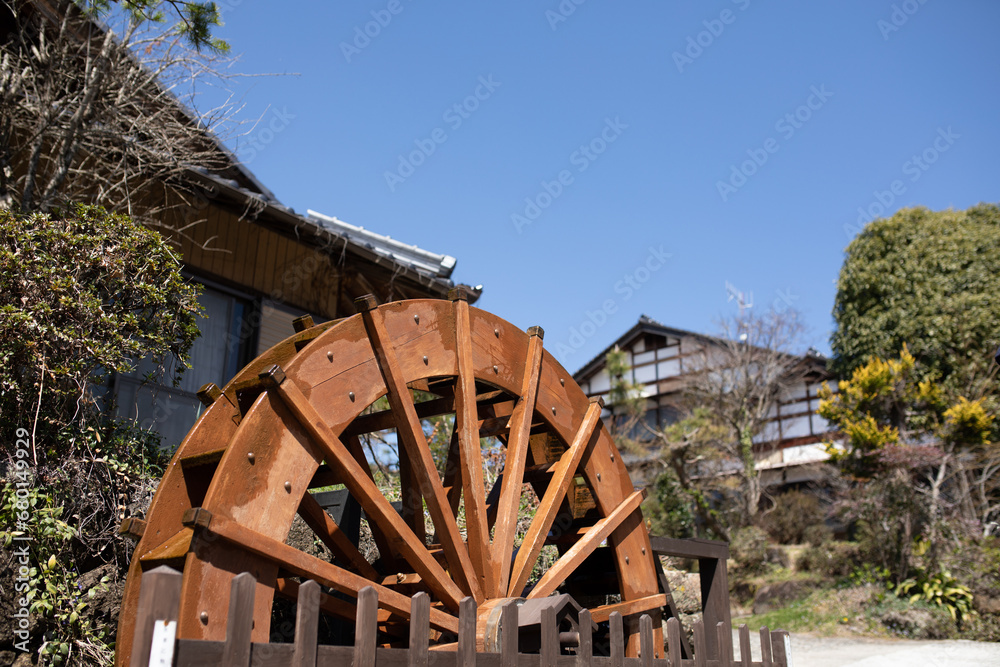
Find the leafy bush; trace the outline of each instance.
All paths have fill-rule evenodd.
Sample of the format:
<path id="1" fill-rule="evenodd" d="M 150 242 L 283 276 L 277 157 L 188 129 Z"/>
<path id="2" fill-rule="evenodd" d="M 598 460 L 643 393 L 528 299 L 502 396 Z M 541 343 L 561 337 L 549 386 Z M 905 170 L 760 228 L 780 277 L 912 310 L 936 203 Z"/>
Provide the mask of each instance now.
<path id="1" fill-rule="evenodd" d="M 854 586 L 870 586 L 885 587 L 890 578 L 890 573 L 885 567 L 874 566 L 866 562 L 856 567 L 849 573 L 848 578 L 849 583 Z"/>
<path id="2" fill-rule="evenodd" d="M 975 595 L 987 598 L 1000 600 L 1000 536 L 976 536 L 963 540 L 954 546 L 951 552 L 944 557 L 947 569 L 955 574 L 958 579 L 972 590 Z"/>
<path id="3" fill-rule="evenodd" d="M 733 532 L 730 543 L 730 556 L 734 563 L 733 571 L 734 579 L 764 573 L 768 568 L 768 542 L 766 532 L 755 526 L 747 526 Z"/>
<path id="4" fill-rule="evenodd" d="M 870 603 L 864 610 L 865 615 L 874 628 L 879 626 L 893 635 L 909 639 L 945 639 L 955 637 L 957 632 L 955 624 L 943 608 L 931 605 L 921 601 L 912 602 L 894 595 L 877 594 L 871 597 Z"/>
<path id="5" fill-rule="evenodd" d="M 924 572 L 914 578 L 906 579 L 895 586 L 895 592 L 901 597 L 908 597 L 911 603 L 921 600 L 927 603 L 946 608 L 955 622 L 961 623 L 962 618 L 974 613 L 972 609 L 973 595 L 969 588 L 961 584 L 948 572 L 943 571 L 930 575 Z"/>
<path id="6" fill-rule="evenodd" d="M 847 577 L 854 571 L 860 561 L 857 545 L 850 543 L 828 542 L 819 546 L 810 546 L 798 558 L 796 564 L 798 570 L 819 574 L 832 579 Z"/>
<path id="7" fill-rule="evenodd" d="M 775 500 L 775 508 L 761 518 L 761 526 L 770 536 L 774 540 L 780 544 L 800 544 L 806 541 L 806 534 L 809 529 L 822 524 L 825 518 L 825 511 L 821 508 L 819 500 L 815 495 L 796 490 L 779 495 Z"/>
<path id="8" fill-rule="evenodd" d="M 58 434 L 66 427 L 86 425 L 95 415 L 91 387 L 103 383 L 111 372 L 130 372 L 137 360 L 150 355 L 161 360 L 169 354 L 183 361 L 197 335 L 197 289 L 181 276 L 177 258 L 161 236 L 120 215 L 109 214 L 97 207 L 77 206 L 54 218 L 43 214 L 22 215 L 0 209 L 0 432 L 13 433 L 19 426 L 31 430 L 34 441 L 47 440 L 45 448 L 34 447 L 35 464 L 42 463 L 49 454 L 54 460 L 71 451 L 73 443 Z"/>
<path id="9" fill-rule="evenodd" d="M 185 281 L 174 253 L 160 236 L 119 215 L 109 215 L 100 208 L 77 206 L 51 216 L 0 211 L 0 432 L 21 442 L 1 463 L 0 541 L 28 545 L 28 586 L 22 593 L 29 601 L 33 618 L 28 646 L 40 656 L 41 665 L 108 665 L 111 659 L 117 611 L 106 606 L 98 611 L 92 601 L 109 586 L 117 586 L 126 573 L 132 546 L 116 534 L 124 515 L 144 513 L 166 460 L 156 435 L 109 416 L 112 406 L 98 404 L 99 388 L 111 372 L 128 372 L 140 358 L 175 358 L 183 369 L 187 352 L 197 336 L 197 289 Z M 0 557 L 0 590 L 14 590 L 15 569 L 20 573 L 20 558 L 5 546 Z"/>
<path id="10" fill-rule="evenodd" d="M 0 532 L 0 539 L 5 549 L 26 546 L 35 565 L 28 570 L 25 590 L 18 589 L 28 602 L 30 612 L 37 615 L 48 639 L 39 648 L 42 664 L 61 665 L 70 657 L 74 644 L 83 647 L 96 664 L 108 663 L 113 656 L 105 641 L 107 632 L 86 615 L 89 600 L 106 582 L 106 578 L 97 586 L 83 590 L 78 582 L 79 576 L 68 554 L 68 542 L 77 535 L 77 530 L 62 519 L 63 510 L 52 495 L 33 487 L 18 495 L 15 483 L 5 483 L 0 494 L 0 525 L 22 529 Z M 27 506 L 28 522 L 18 521 L 19 509 Z M 30 542 L 13 542 L 24 535 L 30 535 Z"/>
<path id="11" fill-rule="evenodd" d="M 834 533 L 825 523 L 813 525 L 806 529 L 803 535 L 804 542 L 812 546 L 820 546 L 830 541 Z"/>
<path id="12" fill-rule="evenodd" d="M 677 481 L 676 474 L 668 468 L 656 481 L 653 493 L 643 505 L 643 515 L 647 518 L 651 532 L 658 535 L 680 538 L 688 538 L 694 536 L 695 522 L 688 496 Z"/>

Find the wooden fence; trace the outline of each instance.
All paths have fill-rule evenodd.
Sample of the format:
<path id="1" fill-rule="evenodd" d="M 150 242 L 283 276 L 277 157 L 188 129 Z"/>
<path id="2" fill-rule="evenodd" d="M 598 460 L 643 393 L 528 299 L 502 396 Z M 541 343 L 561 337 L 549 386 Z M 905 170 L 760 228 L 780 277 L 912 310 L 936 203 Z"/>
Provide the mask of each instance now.
<path id="1" fill-rule="evenodd" d="M 503 607 L 501 619 L 501 653 L 476 653 L 476 607 L 471 597 L 461 601 L 458 641 L 449 651 L 429 647 L 429 597 L 421 592 L 412 598 L 408 649 L 377 648 L 377 592 L 369 586 L 359 593 L 354 646 L 329 646 L 317 644 L 320 586 L 311 580 L 299 587 L 294 643 L 252 643 L 251 636 L 256 581 L 248 572 L 233 578 L 225 641 L 175 639 L 182 575 L 164 565 L 143 574 L 130 667 L 344 667 L 634 667 L 787 667 L 791 664 L 788 632 L 760 629 L 761 661 L 751 661 L 751 636 L 745 624 L 739 628 L 740 661 L 734 659 L 731 626 L 720 621 L 714 629 L 718 657 L 707 658 L 706 640 L 709 633 L 701 622 L 694 625 L 693 659 L 681 655 L 681 628 L 676 618 L 667 619 L 667 655 L 663 655 L 663 647 L 653 647 L 652 619 L 644 614 L 640 621 L 640 657 L 626 659 L 622 617 L 616 611 L 610 618 L 610 657 L 593 656 L 590 612 L 584 609 L 580 615 L 580 634 L 574 655 L 562 655 L 554 608 L 544 609 L 541 618 L 541 654 L 518 653 L 518 608 L 514 603 Z"/>
<path id="2" fill-rule="evenodd" d="M 667 556 L 698 560 L 701 595 L 701 606 L 703 622 L 707 628 L 717 627 L 721 623 L 731 627 L 731 619 L 727 567 L 729 553 L 728 542 L 699 539 L 681 539 L 651 536 L 650 540 L 654 556 Z M 667 618 L 678 618 L 679 614 L 665 573 L 657 558 L 657 567 L 661 590 L 666 600 L 664 611 Z M 706 659 L 720 659 L 722 648 L 717 634 L 709 632 L 705 637 L 705 649 L 702 653 Z M 680 637 L 682 658 L 692 658 L 692 650 L 686 633 L 682 632 Z"/>

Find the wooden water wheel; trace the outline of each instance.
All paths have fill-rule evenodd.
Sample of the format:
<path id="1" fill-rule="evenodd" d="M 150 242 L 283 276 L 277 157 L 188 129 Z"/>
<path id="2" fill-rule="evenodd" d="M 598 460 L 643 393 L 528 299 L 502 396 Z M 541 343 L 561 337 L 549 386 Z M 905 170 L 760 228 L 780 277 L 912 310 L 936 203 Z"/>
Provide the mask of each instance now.
<path id="1" fill-rule="evenodd" d="M 402 636 L 413 593 L 426 590 L 433 600 L 430 622 L 442 649 L 454 640 L 460 599 L 470 595 L 478 606 L 480 640 L 488 645 L 492 610 L 509 598 L 541 599 L 559 591 L 576 595 L 598 624 L 616 610 L 624 614 L 629 655 L 638 654 L 638 619 L 641 612 L 653 615 L 656 629 L 663 600 L 649 539 L 639 508 L 644 494 L 636 492 L 601 418 L 601 404 L 589 399 L 543 346 L 540 328 L 523 332 L 496 316 L 470 306 L 461 290 L 450 301 L 412 300 L 377 306 L 370 296 L 358 300 L 359 315 L 315 326 L 306 317 L 298 333 L 254 360 L 222 390 L 210 385 L 200 394 L 207 407 L 174 456 L 144 521 L 127 519 L 122 529 L 139 538 L 126 586 L 118 635 L 118 665 L 128 664 L 141 571 L 166 563 L 184 570 L 178 638 L 224 639 L 231 579 L 240 572 L 251 572 L 257 580 L 253 640 L 268 642 L 276 598 L 295 598 L 300 582 L 312 579 L 326 587 L 321 609 L 332 617 L 353 620 L 358 591 L 369 584 L 378 590 L 380 628 L 387 644 Z M 378 558 L 362 556 L 356 531 L 337 524 L 314 491 L 336 485 L 364 512 L 364 523 L 378 547 Z M 389 429 L 398 447 L 398 473 L 391 489 L 376 483 L 362 447 L 362 438 Z M 300 516 L 333 556 L 325 559 L 286 543 L 295 517 Z M 445 461 L 434 463 L 424 420 L 444 416 L 453 430 Z M 486 484 L 482 438 L 493 438 L 504 465 L 496 483 Z M 544 546 L 555 545 L 559 556 L 543 574 L 532 574 Z M 541 499 L 532 519 L 519 508 L 525 483 Z"/>

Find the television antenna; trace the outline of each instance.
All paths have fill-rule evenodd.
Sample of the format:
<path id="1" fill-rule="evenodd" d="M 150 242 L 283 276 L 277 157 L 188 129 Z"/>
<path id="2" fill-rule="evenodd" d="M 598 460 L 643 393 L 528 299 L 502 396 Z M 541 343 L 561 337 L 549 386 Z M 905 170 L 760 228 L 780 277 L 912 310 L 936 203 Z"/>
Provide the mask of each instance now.
<path id="1" fill-rule="evenodd" d="M 740 311 L 740 317 L 742 318 L 746 310 L 753 307 L 753 294 L 743 292 L 726 280 L 725 286 L 728 297 L 726 302 L 736 300 Z"/>
<path id="2" fill-rule="evenodd" d="M 745 311 L 753 307 L 753 297 L 752 293 L 746 293 L 738 289 L 727 280 L 725 286 L 727 294 L 727 303 L 736 300 L 739 308 L 739 315 L 738 326 L 741 330 L 739 333 L 739 340 L 744 343 L 748 337 L 748 333 L 744 330 L 746 326 L 744 319 Z"/>

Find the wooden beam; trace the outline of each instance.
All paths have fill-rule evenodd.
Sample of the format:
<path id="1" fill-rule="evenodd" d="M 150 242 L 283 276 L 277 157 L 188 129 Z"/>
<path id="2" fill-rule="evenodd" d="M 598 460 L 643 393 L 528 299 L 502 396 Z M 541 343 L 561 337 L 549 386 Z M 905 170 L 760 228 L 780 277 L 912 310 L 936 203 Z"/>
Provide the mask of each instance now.
<path id="1" fill-rule="evenodd" d="M 491 589 L 494 597 L 500 597 L 507 593 L 513 566 L 512 557 L 523 483 L 524 471 L 528 454 L 531 423 L 534 415 L 542 357 L 543 330 L 539 327 L 532 327 L 529 331 L 529 343 L 520 395 L 509 421 L 510 427 L 505 464 L 492 551 L 493 566 L 498 575 L 495 588 Z"/>
<path id="2" fill-rule="evenodd" d="M 612 613 L 619 612 L 622 616 L 626 616 L 644 612 L 663 607 L 667 599 L 663 593 L 655 595 L 628 601 L 600 606 L 590 610 L 593 622 L 600 623 L 609 620 Z"/>
<path id="3" fill-rule="evenodd" d="M 490 534 L 486 519 L 485 496 L 479 424 L 472 350 L 472 336 L 468 302 L 460 297 L 465 293 L 459 290 L 453 298 L 458 375 L 455 390 L 455 432 L 458 438 L 460 467 L 467 529 L 469 555 L 480 589 L 492 595 L 495 589 L 497 574 L 490 564 Z"/>
<path id="4" fill-rule="evenodd" d="M 449 505 L 440 480 L 409 389 L 406 384 L 394 347 L 385 326 L 384 315 L 375 305 L 374 299 L 363 297 L 355 302 L 362 314 L 364 324 L 387 389 L 387 397 L 396 419 L 397 436 L 413 463 L 412 467 L 448 561 L 451 571 L 455 576 L 459 585 L 465 584 L 465 590 L 479 602 L 485 598 L 465 544 L 459 531 L 455 517 L 448 511 Z"/>
<path id="5" fill-rule="evenodd" d="M 565 552 L 541 578 L 528 595 L 527 599 L 536 599 L 550 595 L 593 551 L 639 507 L 646 496 L 646 490 L 644 489 L 633 493 L 627 498 L 606 517 L 600 520 L 572 547 Z"/>
<path id="6" fill-rule="evenodd" d="M 305 428 L 324 455 L 326 461 L 341 477 L 353 496 L 361 505 L 369 519 L 373 521 L 387 534 L 397 538 L 394 543 L 412 567 L 419 572 L 430 589 L 451 608 L 456 610 L 463 595 L 461 590 L 429 553 L 426 547 L 406 524 L 375 484 L 358 463 L 293 381 L 287 379 L 279 367 L 275 366 L 264 373 L 271 379 L 273 389 Z"/>
<path id="7" fill-rule="evenodd" d="M 553 476 L 545 492 L 516 557 L 507 594 L 510 598 L 520 596 L 541 551 L 560 505 L 591 441 L 597 431 L 600 421 L 602 404 L 599 400 L 591 403 L 569 448 L 553 467 Z"/>
<path id="8" fill-rule="evenodd" d="M 303 496 L 298 509 L 299 514 L 310 528 L 342 563 L 349 563 L 354 570 L 369 580 L 376 580 L 378 575 L 372 565 L 367 562 L 358 549 L 348 538 L 335 522 L 310 493 L 306 492 Z"/>
<path id="9" fill-rule="evenodd" d="M 406 618 L 410 615 L 410 598 L 402 594 L 372 582 L 359 575 L 298 550 L 279 541 L 251 530 L 222 515 L 214 515 L 201 508 L 196 508 L 198 514 L 191 510 L 185 513 L 185 524 L 203 526 L 219 537 L 250 552 L 276 563 L 296 575 L 312 579 L 346 594 L 358 597 L 362 589 L 370 586 L 377 591 L 379 600 L 390 610 Z M 431 610 L 430 623 L 438 628 L 452 632 L 458 632 L 458 619 L 439 610 Z"/>

